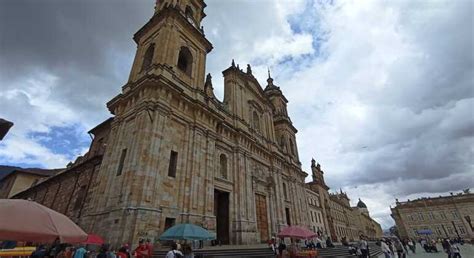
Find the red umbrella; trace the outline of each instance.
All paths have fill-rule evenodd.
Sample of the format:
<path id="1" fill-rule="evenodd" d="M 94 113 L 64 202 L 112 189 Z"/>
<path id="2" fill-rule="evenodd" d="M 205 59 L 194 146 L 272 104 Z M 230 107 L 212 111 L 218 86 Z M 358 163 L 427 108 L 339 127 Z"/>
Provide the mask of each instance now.
<path id="1" fill-rule="evenodd" d="M 316 233 L 302 227 L 296 226 L 289 226 L 284 228 L 278 233 L 278 237 L 285 237 L 296 238 L 305 239 L 310 238 L 316 236 Z"/>
<path id="2" fill-rule="evenodd" d="M 58 239 L 62 243 L 82 243 L 87 239 L 87 235 L 83 230 L 67 217 L 64 215 L 32 201 L 16 199 L 0 199 L 0 240 L 24 241 L 39 242 L 52 242 Z"/>
<path id="3" fill-rule="evenodd" d="M 89 234 L 86 241 L 83 243 L 85 244 L 100 245 L 104 243 L 104 241 L 100 236 L 92 234 Z"/>

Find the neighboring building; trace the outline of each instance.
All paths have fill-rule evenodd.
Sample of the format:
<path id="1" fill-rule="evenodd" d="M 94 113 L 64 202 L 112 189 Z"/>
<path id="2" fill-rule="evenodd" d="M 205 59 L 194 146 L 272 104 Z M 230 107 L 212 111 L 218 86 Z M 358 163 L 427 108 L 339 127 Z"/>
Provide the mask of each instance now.
<path id="1" fill-rule="evenodd" d="M 322 221 L 324 228 L 322 236 L 330 236 L 333 241 L 340 241 L 344 238 L 349 241 L 354 241 L 359 240 L 359 236 L 362 234 L 370 238 L 374 239 L 382 237 L 383 233 L 380 224 L 371 218 L 366 205 L 360 199 L 356 207 L 351 207 L 349 197 L 342 190 L 338 193 L 329 193 L 329 187 L 325 184 L 324 177 L 324 173 L 321 169 L 320 164 L 316 164 L 314 158 L 311 165 L 312 173 L 312 182 L 306 183 L 306 187 L 312 191 L 307 191 L 309 196 L 318 196 L 321 207 L 321 212 L 323 217 Z M 314 192 L 316 194 L 310 194 Z"/>
<path id="2" fill-rule="evenodd" d="M 401 238 L 407 237 L 414 238 L 425 237 L 426 232 L 431 232 L 430 237 L 439 238 L 449 237 L 450 238 L 455 238 L 459 237 L 467 239 L 474 239 L 474 230 L 473 226 L 474 220 L 474 194 L 467 192 L 447 196 L 443 196 L 431 198 L 422 198 L 410 201 L 402 202 L 396 201 L 396 206 L 391 208 L 392 216 L 396 223 Z"/>
<path id="3" fill-rule="evenodd" d="M 307 187 L 306 192 L 306 197 L 309 209 L 308 210 L 310 219 L 309 220 L 309 227 L 312 231 L 317 232 L 321 235 L 326 231 L 325 226 L 323 220 L 324 219 L 323 212 L 320 201 L 319 193 L 315 192 Z"/>
<path id="4" fill-rule="evenodd" d="M 0 179 L 0 199 L 5 198 L 9 198 L 14 195 L 20 192 L 33 186 L 42 180 L 51 176 L 62 170 L 60 169 L 48 169 L 26 168 L 28 169 L 11 167 L 13 168 Z"/>
<path id="5" fill-rule="evenodd" d="M 88 213 L 92 206 L 91 199 L 94 192 L 94 188 L 97 184 L 96 178 L 105 148 L 105 144 L 110 128 L 111 118 L 97 126 L 89 132 L 94 138 L 87 153 L 83 157 L 78 157 L 74 163 L 70 163 L 67 168 L 53 176 L 49 177 L 44 180 L 39 182 L 30 188 L 17 194 L 12 198 L 31 199 L 37 202 L 66 215 L 82 226 L 81 220 L 86 213 Z"/>
<path id="6" fill-rule="evenodd" d="M 356 207 L 352 207 L 353 214 L 353 218 L 355 221 L 356 227 L 358 228 L 359 232 L 371 239 L 376 239 L 382 237 L 383 233 L 380 224 L 371 218 L 368 210 L 366 205 L 363 201 L 359 199 L 359 201 Z"/>

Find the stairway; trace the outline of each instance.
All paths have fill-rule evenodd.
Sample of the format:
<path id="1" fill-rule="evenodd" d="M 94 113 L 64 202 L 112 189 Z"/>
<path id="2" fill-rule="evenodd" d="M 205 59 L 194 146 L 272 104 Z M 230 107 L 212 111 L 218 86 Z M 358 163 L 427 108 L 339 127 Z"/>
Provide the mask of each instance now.
<path id="1" fill-rule="evenodd" d="M 217 248 L 199 249 L 194 251 L 195 256 L 198 257 L 214 258 L 229 257 L 242 258 L 246 257 L 263 258 L 273 258 L 275 257 L 272 252 L 271 249 L 263 245 L 261 246 L 246 247 L 244 246 L 228 246 L 221 248 Z M 348 247 L 340 245 L 337 245 L 333 248 L 319 249 L 319 257 L 351 257 L 356 258 L 356 256 L 351 256 L 348 251 Z M 369 244 L 370 257 L 377 257 L 382 254 L 381 248 L 373 243 Z M 153 258 L 161 258 L 166 256 L 167 251 L 163 250 L 156 250 L 153 254 Z"/>

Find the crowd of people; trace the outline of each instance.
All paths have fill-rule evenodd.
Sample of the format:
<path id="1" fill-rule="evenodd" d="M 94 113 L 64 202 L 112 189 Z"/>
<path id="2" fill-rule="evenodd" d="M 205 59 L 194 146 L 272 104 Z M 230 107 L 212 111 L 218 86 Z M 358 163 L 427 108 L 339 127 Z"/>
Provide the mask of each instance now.
<path id="1" fill-rule="evenodd" d="M 141 239 L 137 248 L 132 251 L 127 243 L 125 244 L 117 250 L 113 249 L 107 244 L 102 244 L 98 249 L 96 245 L 88 245 L 82 244 L 78 245 L 62 244 L 56 242 L 49 246 L 43 245 L 39 245 L 31 255 L 31 258 L 45 258 L 49 257 L 68 258 L 129 258 L 133 257 L 142 258 L 148 258 L 152 256 L 153 246 L 149 239 L 146 241 Z"/>
<path id="2" fill-rule="evenodd" d="M 386 258 L 406 258 L 409 253 L 416 254 L 416 246 L 417 242 L 412 239 L 405 239 L 401 240 L 398 238 L 395 237 L 391 238 L 383 238 L 380 242 L 380 247 Z M 459 245 L 463 243 L 461 239 L 449 239 L 447 238 L 442 240 L 440 239 L 436 240 L 432 239 L 419 238 L 418 242 L 425 252 L 430 253 L 435 252 L 433 253 L 439 252 L 437 247 L 437 243 L 441 243 L 443 250 L 448 256 L 448 258 L 462 258 L 460 250 Z"/>

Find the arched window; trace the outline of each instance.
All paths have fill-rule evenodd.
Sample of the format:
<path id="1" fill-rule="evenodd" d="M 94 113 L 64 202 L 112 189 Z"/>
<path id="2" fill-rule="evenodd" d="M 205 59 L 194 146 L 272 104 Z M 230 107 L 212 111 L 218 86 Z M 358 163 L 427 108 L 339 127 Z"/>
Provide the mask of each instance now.
<path id="1" fill-rule="evenodd" d="M 192 69 L 192 65 L 193 59 L 192 55 L 190 51 L 187 47 L 181 47 L 179 54 L 177 66 L 180 70 L 190 76 L 191 76 Z"/>
<path id="2" fill-rule="evenodd" d="M 253 111 L 253 126 L 255 130 L 260 131 L 260 124 L 259 117 L 256 111 Z"/>
<path id="3" fill-rule="evenodd" d="M 220 157 L 220 171 L 221 177 L 227 179 L 227 158 L 225 154 L 221 154 Z"/>
<path id="4" fill-rule="evenodd" d="M 141 70 L 143 71 L 150 67 L 151 63 L 152 64 L 154 53 L 155 45 L 153 42 L 148 48 L 145 53 L 142 64 Z"/>

